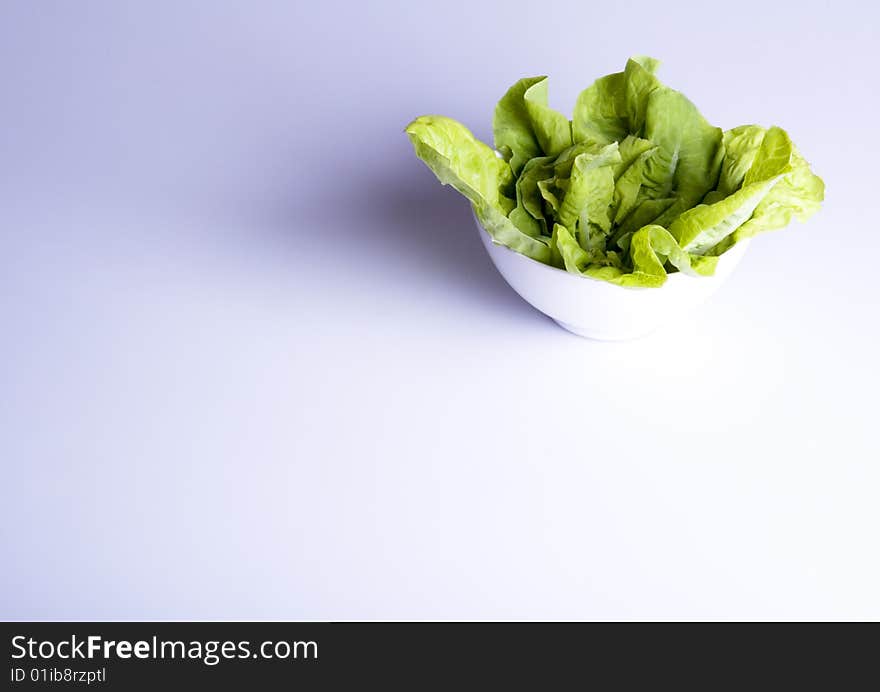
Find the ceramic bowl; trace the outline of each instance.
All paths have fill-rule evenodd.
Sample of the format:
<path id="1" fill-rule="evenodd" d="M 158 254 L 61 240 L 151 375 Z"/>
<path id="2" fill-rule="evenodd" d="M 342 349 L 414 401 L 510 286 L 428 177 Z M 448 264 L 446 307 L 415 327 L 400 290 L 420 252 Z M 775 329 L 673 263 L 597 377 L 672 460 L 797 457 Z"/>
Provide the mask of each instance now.
<path id="1" fill-rule="evenodd" d="M 695 277 L 682 273 L 670 274 L 664 286 L 657 288 L 625 288 L 602 281 L 576 275 L 531 259 L 504 246 L 494 243 L 475 217 L 478 233 L 495 266 L 509 285 L 526 301 L 568 331 L 583 337 L 611 341 L 626 340 L 646 335 L 662 326 L 673 322 L 704 303 L 733 272 L 747 249 L 748 241 L 738 243 L 720 258 L 714 276 Z"/>

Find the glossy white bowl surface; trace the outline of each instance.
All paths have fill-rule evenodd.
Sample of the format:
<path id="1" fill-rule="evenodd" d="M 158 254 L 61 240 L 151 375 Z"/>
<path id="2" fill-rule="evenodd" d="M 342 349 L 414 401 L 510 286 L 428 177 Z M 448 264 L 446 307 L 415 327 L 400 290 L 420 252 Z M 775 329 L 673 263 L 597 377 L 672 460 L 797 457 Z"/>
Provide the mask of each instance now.
<path id="1" fill-rule="evenodd" d="M 531 259 L 504 246 L 496 244 L 477 221 L 478 233 L 494 264 L 508 284 L 526 301 L 570 332 L 584 337 L 610 341 L 625 340 L 643 336 L 683 316 L 704 303 L 733 272 L 747 249 L 748 241 L 738 243 L 720 258 L 714 276 L 695 277 L 680 273 L 670 274 L 664 286 L 657 288 L 625 288 L 606 282 L 576 275 Z"/>

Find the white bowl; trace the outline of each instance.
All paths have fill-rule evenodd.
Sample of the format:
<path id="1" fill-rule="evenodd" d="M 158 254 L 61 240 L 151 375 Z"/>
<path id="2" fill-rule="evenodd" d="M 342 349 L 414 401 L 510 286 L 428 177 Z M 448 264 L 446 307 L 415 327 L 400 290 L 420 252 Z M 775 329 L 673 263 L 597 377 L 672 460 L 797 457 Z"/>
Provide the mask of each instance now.
<path id="1" fill-rule="evenodd" d="M 732 273 L 746 250 L 748 241 L 741 241 L 720 257 L 714 276 L 696 277 L 681 273 L 670 274 L 664 286 L 657 288 L 625 288 L 602 281 L 573 274 L 539 262 L 493 242 L 488 234 L 477 221 L 479 235 L 495 266 L 510 286 L 525 300 L 565 329 L 577 335 L 594 339 L 613 341 L 630 339 L 645 335 L 681 317 L 706 301 Z"/>

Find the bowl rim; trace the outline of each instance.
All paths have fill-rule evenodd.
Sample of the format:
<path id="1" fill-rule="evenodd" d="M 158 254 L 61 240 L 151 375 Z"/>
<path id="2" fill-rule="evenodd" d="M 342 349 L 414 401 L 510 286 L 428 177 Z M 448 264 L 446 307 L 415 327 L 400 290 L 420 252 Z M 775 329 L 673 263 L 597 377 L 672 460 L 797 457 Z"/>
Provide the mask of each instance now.
<path id="1" fill-rule="evenodd" d="M 575 280 L 587 280 L 611 286 L 616 285 L 587 275 L 580 275 L 561 268 L 546 264 L 512 249 L 505 245 L 496 242 L 480 222 L 474 206 L 470 204 L 471 212 L 479 233 L 494 247 L 502 249 L 540 268 L 539 270 L 547 270 L 568 276 Z M 681 272 L 675 272 L 667 275 L 666 283 L 658 287 L 634 286 L 619 286 L 617 287 L 632 290 L 648 290 L 655 291 L 667 285 L 669 281 L 680 281 L 684 279 L 713 279 L 715 274 L 708 276 L 694 276 Z M 719 264 L 725 256 L 742 255 L 747 248 L 751 239 L 745 237 L 719 257 Z"/>

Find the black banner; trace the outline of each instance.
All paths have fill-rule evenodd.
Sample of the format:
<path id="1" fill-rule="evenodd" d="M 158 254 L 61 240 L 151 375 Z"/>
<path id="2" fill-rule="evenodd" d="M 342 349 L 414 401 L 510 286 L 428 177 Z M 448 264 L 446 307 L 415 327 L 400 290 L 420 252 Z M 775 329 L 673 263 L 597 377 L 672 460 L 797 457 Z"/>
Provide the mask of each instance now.
<path id="1" fill-rule="evenodd" d="M 391 682 L 415 688 L 441 683 L 467 687 L 478 682 L 495 686 L 502 681 L 521 681 L 524 675 L 540 679 L 540 688 L 570 687 L 574 682 L 611 681 L 613 690 L 640 682 L 756 682 L 753 671 L 759 668 L 761 682 L 787 684 L 805 671 L 816 683 L 834 647 L 831 633 L 805 639 L 803 626 L 683 625 L 496 623 L 292 623 L 217 622 L 213 623 L 8 623 L 0 624 L 8 669 L 3 673 L 8 689 L 172 689 L 218 685 L 254 690 L 303 685 L 307 689 L 339 689 L 342 684 L 376 685 Z M 847 667 L 832 669 L 835 685 L 874 657 L 875 637 L 847 645 Z"/>

